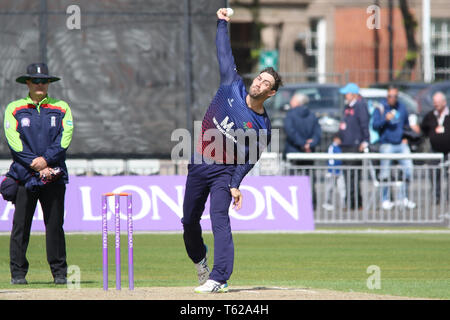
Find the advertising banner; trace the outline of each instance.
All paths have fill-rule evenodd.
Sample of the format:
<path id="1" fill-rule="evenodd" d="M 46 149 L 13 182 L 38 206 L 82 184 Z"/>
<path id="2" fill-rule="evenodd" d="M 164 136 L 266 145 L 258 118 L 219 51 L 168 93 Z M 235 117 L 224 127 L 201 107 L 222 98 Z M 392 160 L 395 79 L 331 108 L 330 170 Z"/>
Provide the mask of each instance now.
<path id="1" fill-rule="evenodd" d="M 126 192 L 132 194 L 134 231 L 182 231 L 181 219 L 183 214 L 183 204 L 186 176 L 124 176 L 102 177 L 83 177 L 71 176 L 67 188 L 65 202 L 65 219 L 64 228 L 66 232 L 101 232 L 101 194 L 109 192 Z M 265 231 L 289 231 L 314 230 L 313 213 L 309 178 L 302 176 L 248 176 L 243 181 L 240 187 L 243 197 L 243 204 L 241 209 L 237 211 L 230 208 L 229 212 L 232 230 Z M 11 230 L 14 212 L 14 204 L 0 199 L 0 232 L 7 232 Z M 32 231 L 45 231 L 42 210 L 39 203 L 33 219 Z M 109 230 L 114 230 L 114 197 L 109 197 L 108 204 L 108 218 Z M 211 222 L 209 218 L 209 199 L 201 220 L 203 230 L 211 230 Z M 124 196 L 121 200 L 121 210 L 122 231 L 126 231 L 126 200 Z"/>

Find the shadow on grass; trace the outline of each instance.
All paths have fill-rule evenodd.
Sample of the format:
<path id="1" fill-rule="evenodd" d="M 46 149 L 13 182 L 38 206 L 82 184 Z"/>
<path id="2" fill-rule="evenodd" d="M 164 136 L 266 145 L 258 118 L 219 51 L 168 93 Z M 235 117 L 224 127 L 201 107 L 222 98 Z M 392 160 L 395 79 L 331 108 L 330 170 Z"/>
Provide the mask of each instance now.
<path id="1" fill-rule="evenodd" d="M 47 286 L 64 287 L 68 285 L 66 284 L 60 284 L 56 285 L 53 281 L 28 281 L 28 284 L 21 284 L 11 285 L 11 287 L 24 288 L 30 287 L 30 286 L 34 288 L 41 285 Z M 80 285 L 86 284 L 90 284 L 97 283 L 96 281 L 80 281 Z M 67 282 L 70 283 L 70 281 Z"/>
<path id="2" fill-rule="evenodd" d="M 306 291 L 311 290 L 311 288 L 296 288 L 276 287 L 253 287 L 251 288 L 238 288 L 240 289 L 231 288 L 230 287 L 229 292 L 240 292 L 259 291 L 281 291 L 279 290 L 286 291 L 286 290 L 297 291 L 295 290 Z"/>

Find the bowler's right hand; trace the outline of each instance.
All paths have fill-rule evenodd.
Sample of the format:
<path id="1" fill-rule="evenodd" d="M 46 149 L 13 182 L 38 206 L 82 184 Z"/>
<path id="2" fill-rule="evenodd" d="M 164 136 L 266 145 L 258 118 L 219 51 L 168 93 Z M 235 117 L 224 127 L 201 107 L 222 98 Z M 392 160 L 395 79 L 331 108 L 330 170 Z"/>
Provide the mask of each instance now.
<path id="1" fill-rule="evenodd" d="M 227 15 L 227 9 L 225 8 L 221 8 L 216 12 L 218 19 L 219 19 L 227 21 L 227 22 L 231 20 L 230 19 Z"/>

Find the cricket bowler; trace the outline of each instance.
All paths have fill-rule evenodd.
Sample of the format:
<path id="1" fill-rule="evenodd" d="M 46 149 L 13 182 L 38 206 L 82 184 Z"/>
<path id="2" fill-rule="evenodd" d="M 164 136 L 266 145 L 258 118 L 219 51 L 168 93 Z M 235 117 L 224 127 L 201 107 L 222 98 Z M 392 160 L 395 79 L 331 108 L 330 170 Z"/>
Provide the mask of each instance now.
<path id="1" fill-rule="evenodd" d="M 216 38 L 217 55 L 220 71 L 220 86 L 209 107 L 202 121 L 202 139 L 209 130 L 216 130 L 220 136 L 220 144 L 226 146 L 233 145 L 234 157 L 230 160 L 230 148 L 223 152 L 212 151 L 208 147 L 212 143 L 218 144 L 216 140 L 201 139 L 189 165 L 184 199 L 182 224 L 184 230 L 183 237 L 188 256 L 195 263 L 200 286 L 193 291 L 200 293 L 228 292 L 227 282 L 232 274 L 234 261 L 234 247 L 230 223 L 229 212 L 231 201 L 234 209 L 239 210 L 242 205 L 242 195 L 239 189 L 240 183 L 258 160 L 263 148 L 267 148 L 271 135 L 271 126 L 269 118 L 263 106 L 264 101 L 275 95 L 282 82 L 281 78 L 273 68 L 266 68 L 253 80 L 248 93 L 241 77 L 237 74 L 235 62 L 232 53 L 227 27 L 230 20 L 225 7 L 216 12 L 218 18 Z M 210 216 L 214 241 L 214 265 L 211 272 L 208 266 L 207 246 L 204 244 L 200 222 L 208 196 L 210 196 Z M 232 132 L 247 132 L 252 130 L 256 133 L 256 141 L 248 138 L 243 145 L 238 142 Z M 249 160 L 252 149 L 258 149 L 256 161 Z M 239 149 L 244 154 L 245 162 L 238 161 Z M 199 156 L 201 161 L 192 160 Z"/>

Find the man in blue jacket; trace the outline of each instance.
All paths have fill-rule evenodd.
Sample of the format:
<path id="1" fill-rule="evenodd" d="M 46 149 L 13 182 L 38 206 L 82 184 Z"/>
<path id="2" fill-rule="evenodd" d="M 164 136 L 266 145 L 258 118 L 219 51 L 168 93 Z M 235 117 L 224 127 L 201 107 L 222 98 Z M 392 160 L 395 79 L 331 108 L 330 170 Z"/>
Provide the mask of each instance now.
<path id="1" fill-rule="evenodd" d="M 341 139 L 341 148 L 343 153 L 354 153 L 363 152 L 368 146 L 370 141 L 369 124 L 369 114 L 366 102 L 360 97 L 358 84 L 353 83 L 348 83 L 346 86 L 340 89 L 340 93 L 345 96 L 345 107 L 339 129 L 339 135 Z M 350 181 L 347 182 L 348 188 L 346 195 L 350 197 L 347 201 L 352 209 L 357 209 L 362 207 L 362 197 L 360 185 L 361 174 L 356 174 L 355 169 L 350 169 Z M 346 161 L 346 165 L 353 166 L 361 166 L 361 161 Z"/>
<path id="2" fill-rule="evenodd" d="M 308 108 L 309 99 L 305 94 L 295 93 L 290 100 L 291 109 L 288 111 L 284 120 L 284 127 L 286 135 L 285 150 L 285 154 L 289 153 L 302 152 L 310 153 L 315 151 L 316 146 L 320 143 L 321 133 L 321 128 L 317 118 Z M 307 174 L 310 176 L 311 182 L 313 207 L 316 208 L 316 197 L 314 175 L 314 171 L 311 169 L 307 169 Z M 291 163 L 297 166 L 307 166 L 311 167 L 315 164 L 313 160 L 296 160 Z"/>
<path id="3" fill-rule="evenodd" d="M 387 95 L 387 103 L 383 103 L 382 111 L 379 107 L 374 111 L 373 118 L 373 128 L 379 132 L 380 136 L 380 153 L 411 153 L 407 139 L 403 137 L 404 129 L 410 129 L 407 109 L 403 104 L 398 101 L 398 89 L 395 87 L 389 87 Z M 411 209 L 415 208 L 416 204 L 408 199 L 408 187 L 412 174 L 413 164 L 411 159 L 403 159 L 398 161 L 402 167 L 404 182 L 398 200 L 400 205 Z M 381 160 L 380 180 L 385 181 L 389 180 L 391 175 L 390 170 L 391 160 Z M 389 211 L 395 204 L 390 200 L 388 186 L 382 187 L 382 208 Z"/>
<path id="4" fill-rule="evenodd" d="M 68 182 L 68 175 L 65 163 L 66 151 L 71 142 L 73 130 L 73 121 L 70 108 L 66 102 L 49 97 L 47 93 L 49 84 L 61 79 L 49 75 L 47 64 L 41 63 L 35 63 L 28 66 L 27 74 L 15 79 L 19 83 L 27 85 L 29 92 L 27 97 L 12 102 L 6 107 L 4 121 L 4 132 L 12 155 L 13 161 L 7 176 L 17 182 L 18 186 L 15 201 L 15 209 L 10 240 L 10 268 L 12 284 L 27 284 L 25 277 L 28 271 L 29 264 L 26 258 L 26 253 L 29 241 L 32 220 L 38 200 L 42 207 L 46 232 L 46 240 L 47 258 L 55 284 L 65 284 L 67 273 L 65 238 L 63 227 L 64 211 L 65 186 Z"/>
<path id="5" fill-rule="evenodd" d="M 320 143 L 321 133 L 320 125 L 316 116 L 309 110 L 307 105 L 309 101 L 308 97 L 302 94 L 294 94 L 290 101 L 291 109 L 288 111 L 284 120 L 284 127 L 286 134 L 285 153 L 296 152 L 314 152 L 316 146 Z"/>
<path id="6" fill-rule="evenodd" d="M 217 21 L 216 44 L 220 75 L 220 86 L 203 118 L 201 136 L 192 160 L 189 165 L 183 207 L 183 237 L 187 253 L 197 269 L 199 285 L 194 291 L 198 293 L 228 292 L 227 282 L 232 274 L 234 262 L 234 248 L 229 215 L 230 204 L 233 200 L 233 206 L 237 211 L 242 205 L 242 196 L 239 187 L 244 177 L 254 166 L 258 157 L 252 158 L 252 150 L 259 156 L 269 142 L 271 129 L 270 121 L 263 105 L 265 100 L 275 95 L 281 83 L 281 79 L 276 71 L 271 68 L 265 69 L 253 80 L 248 92 L 241 77 L 237 73 L 227 29 L 229 19 L 226 8 L 217 10 Z M 207 263 L 207 248 L 204 244 L 200 222 L 208 195 L 210 199 L 210 216 L 214 238 L 214 265 L 211 273 Z M 235 140 L 237 132 L 253 134 L 255 139 L 250 139 L 243 143 L 239 143 L 239 139 Z M 219 150 L 221 145 L 225 146 L 225 150 Z"/>

